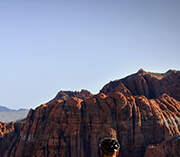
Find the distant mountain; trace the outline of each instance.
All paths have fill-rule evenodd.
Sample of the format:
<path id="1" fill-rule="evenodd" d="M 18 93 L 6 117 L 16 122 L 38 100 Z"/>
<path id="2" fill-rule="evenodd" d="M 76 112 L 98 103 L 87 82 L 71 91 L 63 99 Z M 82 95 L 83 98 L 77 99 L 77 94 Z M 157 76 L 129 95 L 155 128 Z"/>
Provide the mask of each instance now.
<path id="1" fill-rule="evenodd" d="M 29 109 L 19 108 L 21 109 L 16 110 L 19 111 L 29 111 Z"/>
<path id="2" fill-rule="evenodd" d="M 22 111 L 28 111 L 28 109 L 24 109 L 22 108 L 18 110 L 12 109 L 10 109 L 4 106 L 0 106 L 0 112 L 9 112 Z"/>
<path id="3" fill-rule="evenodd" d="M 10 109 L 4 106 L 0 106 L 0 122 L 4 122 L 8 123 L 10 122 L 14 122 L 24 119 L 26 117 L 29 110 L 28 109 L 24 109 L 22 108 L 18 110 L 12 109 Z"/>
<path id="4" fill-rule="evenodd" d="M 0 106 L 0 112 L 6 112 L 17 111 L 13 109 L 10 109 L 4 106 Z"/>
<path id="5" fill-rule="evenodd" d="M 5 112 L 0 112 L 0 122 L 6 122 L 4 123 L 15 122 L 20 121 L 26 118 L 27 114 L 28 114 L 28 110 L 24 111 L 19 111 Z"/>

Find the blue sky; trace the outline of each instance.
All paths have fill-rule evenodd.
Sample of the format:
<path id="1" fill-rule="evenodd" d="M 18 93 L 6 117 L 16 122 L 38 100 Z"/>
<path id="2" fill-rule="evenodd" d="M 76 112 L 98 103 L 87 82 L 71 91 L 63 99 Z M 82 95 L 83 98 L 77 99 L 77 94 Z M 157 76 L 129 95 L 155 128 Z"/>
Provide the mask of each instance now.
<path id="1" fill-rule="evenodd" d="M 79 0 L 15 0 L 0 0 L 0 75 L 0 104 L 12 108 L 33 108 L 50 100 L 61 90 L 66 90 L 79 91 L 82 89 L 86 89 L 95 94 L 107 83 L 112 80 L 119 79 L 136 72 L 142 67 L 145 71 L 164 73 L 170 69 L 180 70 L 180 66 L 179 62 L 180 56 L 180 28 L 180 0 Z"/>

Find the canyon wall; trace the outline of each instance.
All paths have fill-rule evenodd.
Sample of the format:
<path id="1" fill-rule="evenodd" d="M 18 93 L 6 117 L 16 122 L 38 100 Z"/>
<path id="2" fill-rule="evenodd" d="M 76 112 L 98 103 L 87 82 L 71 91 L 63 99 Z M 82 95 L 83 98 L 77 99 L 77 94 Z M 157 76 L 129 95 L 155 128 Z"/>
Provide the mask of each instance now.
<path id="1" fill-rule="evenodd" d="M 178 96 L 180 92 L 179 85 L 175 84 L 179 81 L 179 72 L 169 72 L 164 75 L 151 74 L 141 70 L 136 74 L 132 75 L 124 79 L 113 81 L 106 85 L 104 87 L 99 94 L 86 96 L 82 98 L 68 96 L 68 99 L 55 99 L 46 104 L 41 105 L 34 110 L 32 108 L 30 111 L 24 122 L 20 123 L 14 125 L 16 129 L 10 133 L 6 133 L 7 138 L 1 137 L 0 141 L 0 151 L 2 157 L 87 157 L 100 156 L 100 152 L 98 148 L 99 141 L 103 138 L 109 136 L 117 138 L 121 145 L 119 157 L 153 157 L 155 153 L 157 157 L 164 157 L 169 155 L 176 157 L 179 155 L 180 141 L 180 102 Z M 176 75 L 176 81 L 170 79 L 169 84 L 163 83 L 156 89 L 150 83 L 153 79 L 158 78 L 157 82 L 164 80 L 171 78 L 171 74 Z M 11 139 L 12 141 L 9 146 L 2 149 L 3 142 L 1 141 L 7 139 Z M 177 93 L 175 97 L 173 92 L 168 91 L 173 87 Z M 144 80 L 145 75 L 149 75 L 149 79 Z M 126 82 L 128 79 L 130 83 L 128 87 Z M 137 81 L 131 81 L 133 80 L 137 80 L 137 76 L 141 80 Z M 160 94 L 156 94 L 159 90 Z"/>

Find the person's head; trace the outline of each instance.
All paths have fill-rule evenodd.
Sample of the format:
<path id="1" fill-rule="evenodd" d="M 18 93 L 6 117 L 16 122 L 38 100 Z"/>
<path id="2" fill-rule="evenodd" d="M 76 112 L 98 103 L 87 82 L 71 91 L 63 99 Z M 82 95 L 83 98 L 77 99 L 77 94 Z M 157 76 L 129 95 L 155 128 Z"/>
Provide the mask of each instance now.
<path id="1" fill-rule="evenodd" d="M 108 137 L 110 138 L 105 138 L 101 140 L 99 144 L 99 148 L 101 149 L 102 157 L 114 157 L 118 156 L 118 153 L 120 146 L 119 142 L 114 138 L 112 138 Z"/>

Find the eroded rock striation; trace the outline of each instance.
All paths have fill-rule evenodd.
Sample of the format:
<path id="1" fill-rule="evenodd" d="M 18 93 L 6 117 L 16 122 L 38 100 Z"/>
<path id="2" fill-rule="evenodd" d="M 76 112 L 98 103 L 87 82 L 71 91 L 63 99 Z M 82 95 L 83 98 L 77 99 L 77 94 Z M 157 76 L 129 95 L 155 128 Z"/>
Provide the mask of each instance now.
<path id="1" fill-rule="evenodd" d="M 146 95 L 134 93 L 133 88 L 129 88 L 125 83 L 119 80 L 121 82 L 116 85 L 117 81 L 111 83 L 103 88 L 99 94 L 85 97 L 83 99 L 75 97 L 69 97 L 65 100 L 61 99 L 54 100 L 47 104 L 44 104 L 36 108 L 35 110 L 31 109 L 24 123 L 17 128 L 11 133 L 16 133 L 11 137 L 13 142 L 9 144 L 9 146 L 2 150 L 0 146 L 1 157 L 6 157 L 76 157 L 89 157 L 100 156 L 100 152 L 98 148 L 98 144 L 101 139 L 108 136 L 114 137 L 119 140 L 121 147 L 119 157 L 152 157 L 156 154 L 159 153 L 159 157 L 166 157 L 170 152 L 172 156 L 178 156 L 178 151 L 180 147 L 179 143 L 180 127 L 180 102 L 177 98 L 179 93 L 178 85 L 174 87 L 177 92 L 176 99 L 168 94 L 158 94 L 157 97 L 151 98 Z M 137 76 L 142 75 L 143 71 L 141 71 L 131 77 L 127 78 L 132 80 Z M 166 85 L 160 87 L 165 91 L 171 87 Z M 151 89 L 151 84 L 147 86 Z M 162 91 L 160 88 L 156 91 Z M 145 71 L 145 75 L 149 75 Z M 161 154 L 157 151 L 161 150 Z M 2 136 L 1 140 L 5 138 Z M 176 80 L 177 83 L 180 80 Z"/>

